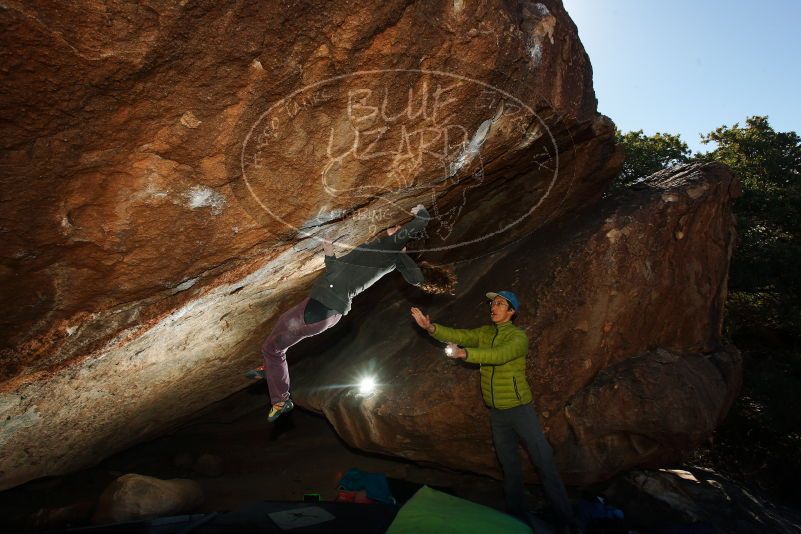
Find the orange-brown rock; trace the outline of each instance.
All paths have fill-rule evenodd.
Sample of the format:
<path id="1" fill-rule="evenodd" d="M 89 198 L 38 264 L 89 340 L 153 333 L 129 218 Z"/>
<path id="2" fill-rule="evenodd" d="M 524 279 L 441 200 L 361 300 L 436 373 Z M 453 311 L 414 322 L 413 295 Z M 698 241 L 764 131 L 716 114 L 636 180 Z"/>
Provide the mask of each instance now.
<path id="1" fill-rule="evenodd" d="M 477 367 L 447 360 L 440 344 L 423 334 L 409 319 L 410 300 L 421 307 L 437 322 L 466 329 L 490 322 L 485 291 L 515 290 L 522 303 L 517 325 L 525 329 L 531 340 L 527 374 L 546 433 L 555 450 L 556 461 L 568 484 L 597 482 L 636 465 L 660 465 L 678 461 L 710 436 L 727 412 L 741 384 L 741 359 L 737 350 L 720 340 L 729 261 L 736 237 L 730 203 L 739 193 L 738 184 L 722 164 L 694 164 L 653 175 L 637 190 L 603 201 L 590 210 L 541 229 L 515 245 L 458 267 L 462 287 L 456 297 L 429 298 L 411 294 L 387 280 L 381 297 L 361 304 L 369 310 L 347 319 L 334 347 L 324 351 L 318 340 L 319 356 L 306 358 L 293 369 L 294 397 L 299 404 L 323 412 L 346 442 L 361 449 L 398 455 L 412 460 L 496 475 L 500 473 L 492 450 L 488 414 L 481 397 Z M 381 385 L 376 395 L 363 399 L 354 386 L 363 374 L 373 374 Z"/>
<path id="2" fill-rule="evenodd" d="M 163 480 L 148 476 L 131 473 L 119 477 L 109 484 L 99 498 L 92 520 L 93 524 L 121 523 L 191 512 L 204 502 L 203 488 L 195 481 L 188 479 L 179 479 Z"/>
<path id="3" fill-rule="evenodd" d="M 532 230 L 597 200 L 621 163 L 610 120 L 597 114 L 589 61 L 560 1 L 538 3 L 389 1 L 381 2 L 117 1 L 78 0 L 67 4 L 8 0 L 0 11 L 3 77 L 0 81 L 1 256 L 0 383 L 0 489 L 84 466 L 133 443 L 156 436 L 178 420 L 244 386 L 242 371 L 258 362 L 258 345 L 277 315 L 301 296 L 322 264 L 316 235 L 332 226 L 352 245 L 409 216 L 405 210 L 421 201 L 436 211 L 437 223 L 427 242 L 430 257 L 457 261 L 512 242 Z"/>

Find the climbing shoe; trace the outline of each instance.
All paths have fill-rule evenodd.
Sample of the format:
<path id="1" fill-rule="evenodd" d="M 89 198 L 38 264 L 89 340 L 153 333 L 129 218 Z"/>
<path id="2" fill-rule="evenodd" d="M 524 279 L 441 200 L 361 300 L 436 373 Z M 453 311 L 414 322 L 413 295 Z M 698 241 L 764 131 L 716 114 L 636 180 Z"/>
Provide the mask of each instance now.
<path id="1" fill-rule="evenodd" d="M 264 366 L 257 367 L 259 368 L 249 370 L 245 374 L 246 378 L 257 380 L 265 378 Z"/>
<path id="2" fill-rule="evenodd" d="M 272 406 L 268 415 L 268 422 L 273 423 L 282 414 L 291 411 L 294 407 L 294 403 L 290 398 L 285 401 L 277 403 Z"/>

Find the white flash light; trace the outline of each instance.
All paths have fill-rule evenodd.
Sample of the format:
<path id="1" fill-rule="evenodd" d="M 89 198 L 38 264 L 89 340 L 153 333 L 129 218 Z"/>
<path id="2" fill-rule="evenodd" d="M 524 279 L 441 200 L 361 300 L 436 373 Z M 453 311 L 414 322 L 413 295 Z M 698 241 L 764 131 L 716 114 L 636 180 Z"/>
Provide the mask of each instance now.
<path id="1" fill-rule="evenodd" d="M 367 396 L 372 395 L 375 391 L 376 384 L 374 377 L 364 377 L 359 384 L 359 394 L 362 396 Z"/>
<path id="2" fill-rule="evenodd" d="M 449 357 L 453 356 L 454 352 L 454 347 L 450 345 L 445 348 L 445 352 L 448 357 Z"/>

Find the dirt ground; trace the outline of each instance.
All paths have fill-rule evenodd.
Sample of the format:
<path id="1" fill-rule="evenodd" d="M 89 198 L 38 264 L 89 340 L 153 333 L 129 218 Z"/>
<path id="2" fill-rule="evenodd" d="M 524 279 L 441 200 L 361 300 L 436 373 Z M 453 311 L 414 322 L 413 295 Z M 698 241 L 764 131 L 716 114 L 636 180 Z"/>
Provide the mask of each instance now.
<path id="1" fill-rule="evenodd" d="M 189 478 L 199 482 L 205 493 L 205 503 L 197 512 L 234 510 L 250 503 L 265 500 L 302 501 L 304 493 L 320 493 L 322 500 L 333 500 L 337 492 L 337 481 L 350 467 L 383 474 L 390 478 L 446 489 L 458 496 L 499 509 L 503 509 L 503 490 L 501 482 L 487 477 L 425 467 L 396 459 L 361 453 L 346 446 L 324 418 L 297 408 L 274 424 L 266 422 L 266 401 L 263 382 L 257 384 L 205 409 L 169 435 L 138 445 L 104 460 L 94 467 L 68 475 L 43 479 L 0 493 L 0 513 L 4 523 L 18 532 L 87 525 L 99 495 L 110 482 L 123 474 L 136 473 L 164 479 Z M 531 505 L 536 509 L 545 503 L 532 487 Z"/>

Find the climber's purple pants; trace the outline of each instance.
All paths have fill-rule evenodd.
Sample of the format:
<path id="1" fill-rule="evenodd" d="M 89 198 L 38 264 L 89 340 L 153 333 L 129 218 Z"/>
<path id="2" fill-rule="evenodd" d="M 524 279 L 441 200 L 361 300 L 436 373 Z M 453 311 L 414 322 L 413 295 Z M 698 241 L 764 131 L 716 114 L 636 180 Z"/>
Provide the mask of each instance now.
<path id="1" fill-rule="evenodd" d="M 271 333 L 264 341 L 261 348 L 261 352 L 264 360 L 264 371 L 272 404 L 284 401 L 289 398 L 290 382 L 288 368 L 286 361 L 286 351 L 295 344 L 305 338 L 316 335 L 330 328 L 340 321 L 342 314 L 336 314 L 316 323 L 307 325 L 304 321 L 304 311 L 309 299 L 307 298 L 280 316 Z"/>

